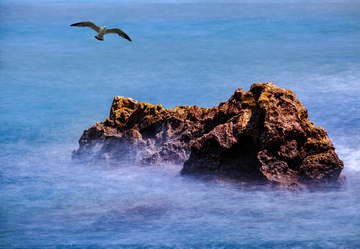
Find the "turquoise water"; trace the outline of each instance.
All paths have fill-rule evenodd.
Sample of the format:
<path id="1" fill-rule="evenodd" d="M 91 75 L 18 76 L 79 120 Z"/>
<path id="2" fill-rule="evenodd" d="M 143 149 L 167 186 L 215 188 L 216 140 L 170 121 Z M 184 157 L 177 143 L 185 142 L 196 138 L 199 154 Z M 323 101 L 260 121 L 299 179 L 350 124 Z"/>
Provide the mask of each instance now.
<path id="1" fill-rule="evenodd" d="M 283 1 L 273 4 L 264 2 L 172 1 L 151 1 L 143 2 L 81 1 L 69 3 L 64 1 L 4 1 L 0 3 L 0 207 L 0 247 L 21 248 L 57 247 L 84 248 L 89 247 L 122 248 L 164 247 L 177 248 L 360 248 L 360 101 L 360 5 L 351 1 L 336 3 L 301 3 L 295 0 L 289 4 Z M 113 96 L 119 95 L 154 104 L 160 103 L 166 108 L 173 108 L 177 105 L 194 105 L 211 107 L 227 100 L 239 87 L 249 90 L 251 83 L 268 81 L 294 91 L 308 110 L 310 119 L 315 125 L 325 127 L 345 167 L 346 185 L 337 189 L 322 189 L 292 193 L 221 179 L 194 179 L 180 176 L 181 166 L 141 167 L 120 163 L 106 163 L 74 164 L 71 160 L 71 152 L 78 147 L 78 142 L 83 130 L 108 117 Z M 94 38 L 95 32 L 87 28 L 69 27 L 72 23 L 90 20 L 102 26 L 119 27 L 131 37 L 133 43 L 111 34 L 101 43 Z"/>

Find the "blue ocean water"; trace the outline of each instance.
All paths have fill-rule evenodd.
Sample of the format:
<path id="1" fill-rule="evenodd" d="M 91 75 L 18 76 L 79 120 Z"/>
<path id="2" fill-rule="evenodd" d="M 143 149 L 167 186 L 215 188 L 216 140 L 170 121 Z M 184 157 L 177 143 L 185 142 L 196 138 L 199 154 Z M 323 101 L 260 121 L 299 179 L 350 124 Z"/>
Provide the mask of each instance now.
<path id="1" fill-rule="evenodd" d="M 360 248 L 360 81 L 360 4 L 353 1 L 327 1 L 307 3 L 299 0 L 270 2 L 264 1 L 87 1 L 2 0 L 0 6 L 0 247 L 8 248 L 99 248 Z M 166 108 L 173 108 L 177 105 L 194 105 L 211 107 L 227 100 L 239 87 L 249 90 L 251 83 L 268 81 L 294 91 L 309 112 L 309 118 L 315 125 L 324 127 L 345 165 L 343 173 L 347 180 L 343 187 L 331 189 L 306 190 L 294 193 L 223 179 L 200 180 L 180 176 L 181 166 L 143 167 L 118 163 L 101 162 L 77 165 L 71 161 L 71 152 L 78 147 L 78 140 L 84 130 L 108 117 L 113 96 L 119 95 L 154 104 L 160 103 Z M 87 28 L 69 27 L 72 23 L 90 20 L 102 26 L 119 27 L 130 36 L 133 43 L 114 35 L 106 35 L 103 42 L 97 41 L 92 30 Z"/>

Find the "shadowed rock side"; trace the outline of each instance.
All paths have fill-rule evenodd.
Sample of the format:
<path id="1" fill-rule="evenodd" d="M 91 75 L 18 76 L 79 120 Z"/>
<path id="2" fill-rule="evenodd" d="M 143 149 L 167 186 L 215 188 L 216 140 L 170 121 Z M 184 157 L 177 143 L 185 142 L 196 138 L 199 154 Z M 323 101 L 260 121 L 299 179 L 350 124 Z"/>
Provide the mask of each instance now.
<path id="1" fill-rule="evenodd" d="M 80 148 L 73 152 L 73 158 L 85 160 L 94 159 L 113 159 L 130 160 L 144 165 L 153 164 L 169 163 L 184 164 L 181 174 L 226 174 L 231 176 L 258 179 L 287 184 L 307 182 L 334 182 L 338 180 L 344 163 L 338 158 L 333 145 L 322 127 L 315 127 L 308 117 L 307 111 L 291 90 L 280 88 L 270 82 L 253 84 L 247 93 L 240 87 L 229 100 L 209 109 L 192 106 L 178 106 L 173 109 L 165 109 L 160 105 L 153 105 L 146 103 L 139 103 L 131 98 L 115 97 L 112 104 L 109 118 L 104 122 L 98 123 L 89 129 L 85 130 L 79 142 Z"/>

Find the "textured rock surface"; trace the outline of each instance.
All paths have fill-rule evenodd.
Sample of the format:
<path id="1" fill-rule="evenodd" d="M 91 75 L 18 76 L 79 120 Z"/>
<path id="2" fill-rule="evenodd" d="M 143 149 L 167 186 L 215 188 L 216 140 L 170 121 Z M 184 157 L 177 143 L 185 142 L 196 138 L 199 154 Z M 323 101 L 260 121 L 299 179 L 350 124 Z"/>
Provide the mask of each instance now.
<path id="1" fill-rule="evenodd" d="M 178 106 L 173 109 L 165 109 L 160 105 L 153 105 L 146 103 L 139 103 L 132 99 L 116 96 L 113 101 L 109 118 L 104 122 L 98 123 L 89 129 L 85 130 L 79 142 L 80 148 L 73 152 L 73 158 L 87 160 L 96 158 L 130 160 L 143 164 L 154 164 L 169 163 L 184 164 L 181 174 L 206 173 L 225 174 L 235 176 L 252 178 L 288 184 L 303 182 L 328 182 L 337 181 L 343 167 L 343 162 L 338 158 L 333 145 L 322 127 L 315 127 L 308 117 L 307 111 L 291 90 L 280 88 L 270 82 L 253 84 L 247 93 L 240 87 L 229 100 L 209 109 L 192 106 Z"/>

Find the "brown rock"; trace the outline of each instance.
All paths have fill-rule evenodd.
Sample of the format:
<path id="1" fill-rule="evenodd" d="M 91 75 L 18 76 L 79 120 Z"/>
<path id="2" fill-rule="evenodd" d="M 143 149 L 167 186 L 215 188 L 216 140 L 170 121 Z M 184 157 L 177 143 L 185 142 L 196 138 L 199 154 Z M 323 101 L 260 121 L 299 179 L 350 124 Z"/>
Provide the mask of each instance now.
<path id="1" fill-rule="evenodd" d="M 160 105 L 153 105 L 146 103 L 139 103 L 130 98 L 115 97 L 111 109 L 109 118 L 104 122 L 98 123 L 89 129 L 85 131 L 79 142 L 80 148 L 73 152 L 73 158 L 86 160 L 103 158 L 112 159 L 130 160 L 143 164 L 154 164 L 169 163 L 184 164 L 181 174 L 224 174 L 255 179 L 262 179 L 273 182 L 289 184 L 295 184 L 303 182 L 332 182 L 337 181 L 343 167 L 343 162 L 338 158 L 334 147 L 329 139 L 325 130 L 321 127 L 315 127 L 308 117 L 307 111 L 291 90 L 280 88 L 269 82 L 252 84 L 249 93 L 239 88 L 229 100 L 209 109 L 192 106 L 178 106 L 173 109 L 165 109 Z"/>

